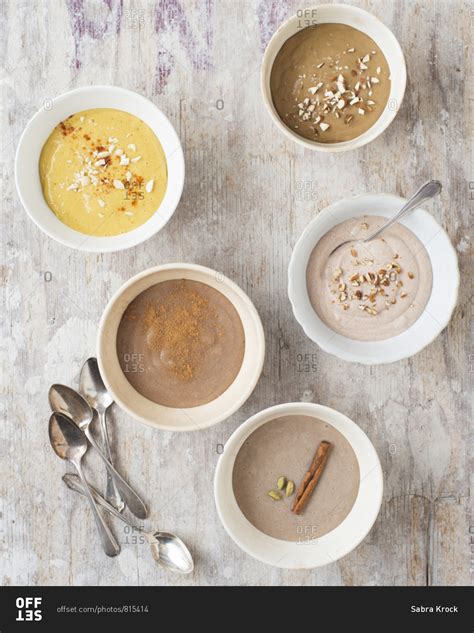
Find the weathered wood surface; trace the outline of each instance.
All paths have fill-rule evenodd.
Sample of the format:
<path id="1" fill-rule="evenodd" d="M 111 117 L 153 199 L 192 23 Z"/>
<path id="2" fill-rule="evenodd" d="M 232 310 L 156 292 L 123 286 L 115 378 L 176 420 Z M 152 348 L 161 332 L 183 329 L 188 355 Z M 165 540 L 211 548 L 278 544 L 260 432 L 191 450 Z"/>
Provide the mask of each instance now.
<path id="1" fill-rule="evenodd" d="M 471 54 L 474 14 L 473 6 L 464 1 L 360 0 L 354 3 L 375 13 L 394 31 L 406 53 L 409 79 L 406 96 L 398 117 L 386 133 L 369 146 L 343 155 L 324 156 L 301 149 L 278 133 L 264 111 L 259 92 L 259 67 L 264 46 L 279 23 L 301 3 L 276 0 L 164 0 L 153 2 L 82 0 L 2 0 L 2 38 L 1 42 L 3 174 L 3 284 L 6 300 L 3 328 L 4 423 L 1 432 L 1 579 L 4 584 L 200 584 L 380 585 L 469 584 L 473 531 L 470 513 L 470 392 L 474 370 L 474 348 L 468 334 L 472 271 L 469 266 L 469 213 L 474 204 Z M 191 578 L 170 578 L 156 567 L 144 544 L 124 544 L 121 556 L 111 561 L 101 554 L 92 519 L 84 501 L 67 492 L 60 479 L 65 467 L 52 453 L 47 440 L 47 387 L 55 380 L 75 385 L 82 362 L 94 352 L 97 323 L 108 298 L 126 279 L 151 265 L 175 261 L 190 261 L 218 268 L 248 291 L 263 319 L 268 349 L 263 375 L 252 397 L 231 419 L 211 429 L 189 434 L 162 433 L 135 423 L 115 407 L 111 427 L 118 465 L 149 501 L 155 525 L 177 531 L 193 549 L 197 570 Z M 464 275 L 459 304 L 450 325 L 435 342 L 411 360 L 374 368 L 346 364 L 323 353 L 305 336 L 291 314 L 286 288 L 287 266 L 295 239 L 318 210 L 342 197 L 367 192 L 408 193 L 429 176 L 444 182 L 442 199 L 430 207 L 456 246 Z M 174 218 L 160 234 L 133 250 L 100 256 L 67 250 L 46 237 L 27 218 L 14 191 L 13 164 L 16 144 L 27 119 L 48 100 L 70 88 L 105 82 L 130 88 L 148 96 L 168 114 L 183 141 L 187 167 L 185 192 Z M 306 399 L 334 407 L 352 417 L 369 434 L 380 456 L 385 474 L 384 502 L 378 522 L 364 543 L 345 559 L 312 572 L 282 571 L 260 564 L 236 548 L 219 523 L 212 496 L 212 480 L 219 446 L 246 417 L 271 404 Z M 315 370 L 305 371 L 299 356 L 309 354 L 314 360 Z M 116 534 L 124 536 L 121 525 L 115 524 Z"/>

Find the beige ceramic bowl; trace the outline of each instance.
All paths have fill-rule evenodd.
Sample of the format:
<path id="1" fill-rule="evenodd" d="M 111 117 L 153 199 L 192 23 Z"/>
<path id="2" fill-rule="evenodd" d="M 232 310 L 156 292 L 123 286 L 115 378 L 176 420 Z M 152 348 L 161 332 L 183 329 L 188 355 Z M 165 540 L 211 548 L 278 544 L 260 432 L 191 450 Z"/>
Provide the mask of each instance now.
<path id="1" fill-rule="evenodd" d="M 280 404 L 258 412 L 237 428 L 226 443 L 217 465 L 214 481 L 214 496 L 219 517 L 226 531 L 238 546 L 256 559 L 273 566 L 290 569 L 311 569 L 332 563 L 349 553 L 362 542 L 372 528 L 380 510 L 383 492 L 383 476 L 379 458 L 373 445 L 357 424 L 336 410 L 314 403 L 301 402 Z M 292 542 L 268 536 L 251 524 L 240 510 L 233 491 L 232 476 L 235 460 L 243 444 L 254 431 L 268 422 L 287 415 L 304 415 L 319 419 L 329 424 L 341 433 L 351 445 L 356 455 L 360 471 L 360 486 L 354 505 L 340 525 L 319 538 Z"/>
<path id="2" fill-rule="evenodd" d="M 359 8 L 343 4 L 322 4 L 317 6 L 300 9 L 279 27 L 271 39 L 264 53 L 261 70 L 261 91 L 266 108 L 275 125 L 288 138 L 309 149 L 325 152 L 340 152 L 358 148 L 374 140 L 388 127 L 395 117 L 402 103 L 406 84 L 406 66 L 402 49 L 392 32 L 372 14 Z M 282 122 L 273 104 L 270 87 L 270 77 L 274 61 L 283 44 L 303 28 L 321 23 L 339 23 L 348 25 L 364 33 L 374 40 L 386 57 L 391 73 L 391 89 L 387 105 L 378 120 L 364 133 L 351 140 L 337 143 L 320 143 L 299 136 Z"/>
<path id="3" fill-rule="evenodd" d="M 265 344 L 263 328 L 258 313 L 247 295 L 234 283 L 227 278 L 223 274 L 202 266 L 184 263 L 156 266 L 137 275 L 124 284 L 115 294 L 109 302 L 100 321 L 98 339 L 98 360 L 100 371 L 106 386 L 116 402 L 133 417 L 141 422 L 164 430 L 181 431 L 199 430 L 214 425 L 230 416 L 245 402 L 252 392 L 261 374 L 265 351 Z M 235 380 L 221 396 L 205 405 L 181 409 L 162 406 L 149 400 L 137 392 L 128 381 L 121 369 L 116 349 L 117 332 L 123 313 L 136 296 L 150 287 L 164 281 L 183 278 L 204 283 L 221 292 L 233 305 L 239 314 L 245 334 L 245 349 L 243 363 Z"/>

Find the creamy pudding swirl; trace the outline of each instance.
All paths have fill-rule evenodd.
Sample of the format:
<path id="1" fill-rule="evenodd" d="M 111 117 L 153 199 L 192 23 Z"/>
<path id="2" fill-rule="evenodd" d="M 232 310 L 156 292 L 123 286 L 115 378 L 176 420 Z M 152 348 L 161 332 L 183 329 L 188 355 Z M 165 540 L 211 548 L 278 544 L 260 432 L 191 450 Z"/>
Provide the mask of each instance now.
<path id="1" fill-rule="evenodd" d="M 366 216 L 348 220 L 331 229 L 317 244 L 310 257 L 307 270 L 307 284 L 310 301 L 317 314 L 332 330 L 351 339 L 369 341 L 383 340 L 400 334 L 414 324 L 425 308 L 431 293 L 432 285 L 432 272 L 430 260 L 424 247 L 415 235 L 402 225 L 397 223 L 385 231 L 382 237 L 366 243 L 359 241 L 383 224 L 387 219 L 375 216 Z M 355 240 L 331 253 L 336 246 L 352 235 Z"/>

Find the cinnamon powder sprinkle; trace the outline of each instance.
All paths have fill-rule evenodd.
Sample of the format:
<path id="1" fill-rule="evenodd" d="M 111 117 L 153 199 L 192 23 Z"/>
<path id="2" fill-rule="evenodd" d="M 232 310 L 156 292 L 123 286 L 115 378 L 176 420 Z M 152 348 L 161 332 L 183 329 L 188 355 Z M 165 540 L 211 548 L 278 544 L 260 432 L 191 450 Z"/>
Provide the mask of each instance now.
<path id="1" fill-rule="evenodd" d="M 148 337 L 148 344 L 152 350 L 162 350 L 169 359 L 169 366 L 171 371 L 182 380 L 189 381 L 194 377 L 200 359 L 205 352 L 206 344 L 203 338 L 203 328 L 212 321 L 217 331 L 216 312 L 209 304 L 209 300 L 202 296 L 196 291 L 188 289 L 182 281 L 170 294 L 165 303 L 148 305 L 142 318 Z"/>

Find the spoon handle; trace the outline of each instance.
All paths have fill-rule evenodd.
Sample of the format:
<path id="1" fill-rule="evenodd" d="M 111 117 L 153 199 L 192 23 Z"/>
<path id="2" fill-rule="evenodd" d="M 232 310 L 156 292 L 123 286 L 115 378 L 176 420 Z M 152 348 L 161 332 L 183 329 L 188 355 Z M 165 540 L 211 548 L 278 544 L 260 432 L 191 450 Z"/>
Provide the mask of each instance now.
<path id="1" fill-rule="evenodd" d="M 110 472 L 107 469 L 106 494 L 106 498 L 117 510 L 121 511 L 125 505 L 124 501 L 121 497 L 118 489 Z M 106 420 L 106 410 L 101 408 L 97 408 L 97 411 L 103 444 L 105 451 L 105 455 L 110 464 L 113 464 L 109 438 Z"/>
<path id="2" fill-rule="evenodd" d="M 138 495 L 122 477 L 108 460 L 94 439 L 89 428 L 85 432 L 86 436 L 93 447 L 98 453 L 104 462 L 107 469 L 114 480 L 115 484 L 124 498 L 127 505 L 132 513 L 137 517 L 144 520 L 147 516 L 147 509 L 144 503 Z"/>
<path id="3" fill-rule="evenodd" d="M 132 528 L 139 531 L 143 531 L 142 527 L 134 525 L 127 517 L 122 514 L 99 493 L 94 487 L 89 484 L 89 489 L 96 502 L 110 514 L 114 516 Z M 86 493 L 81 481 L 77 476 L 67 472 L 62 478 L 67 487 L 77 493 L 86 496 Z"/>
<path id="4" fill-rule="evenodd" d="M 363 241 L 366 242 L 373 240 L 411 210 L 420 206 L 425 201 L 433 197 L 441 192 L 442 186 L 440 182 L 436 180 L 430 180 L 423 184 L 407 202 L 398 213 L 374 233 Z"/>
<path id="5" fill-rule="evenodd" d="M 73 463 L 79 475 L 84 493 L 89 500 L 93 513 L 105 553 L 110 557 L 114 557 L 120 553 L 120 547 L 99 511 L 96 504 L 84 475 L 80 461 L 74 461 Z"/>

